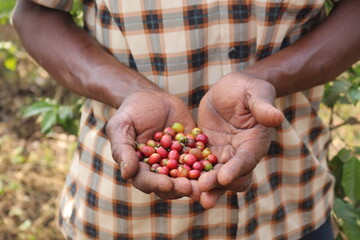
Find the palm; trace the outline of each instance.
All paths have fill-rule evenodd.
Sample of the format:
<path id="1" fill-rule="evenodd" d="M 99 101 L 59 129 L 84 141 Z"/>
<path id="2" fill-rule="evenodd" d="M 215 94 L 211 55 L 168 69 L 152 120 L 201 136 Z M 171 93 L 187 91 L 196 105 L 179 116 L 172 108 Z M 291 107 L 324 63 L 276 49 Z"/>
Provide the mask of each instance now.
<path id="1" fill-rule="evenodd" d="M 139 92 L 133 94 L 126 98 L 119 109 L 108 123 L 107 131 L 111 145 L 115 161 L 121 162 L 121 167 L 122 175 L 125 179 L 129 179 L 135 187 L 146 193 L 154 192 L 159 196 L 163 198 L 170 199 L 186 196 L 190 196 L 198 201 L 200 194 L 195 183 L 184 178 L 172 179 L 167 176 L 151 172 L 148 164 L 140 163 L 136 154 L 134 146 L 136 141 L 143 143 L 152 138 L 153 134 L 164 129 L 165 127 L 170 126 L 175 122 L 181 122 L 187 131 L 195 127 L 195 123 L 190 113 L 185 105 L 177 98 L 171 95 L 161 92 Z"/>
<path id="2" fill-rule="evenodd" d="M 184 104 L 177 98 L 170 95 L 160 94 L 160 95 L 150 92 L 140 92 L 132 95 L 125 100 L 119 110 L 118 116 L 124 124 L 128 124 L 128 133 L 126 136 L 132 144 L 136 141 L 141 142 L 145 142 L 150 139 L 155 132 L 163 130 L 165 127 L 170 126 L 175 122 L 181 121 L 184 126 L 188 129 L 194 128 L 195 124 L 189 112 Z"/>
<path id="3" fill-rule="evenodd" d="M 249 150 L 250 146 L 258 151 L 267 148 L 269 141 L 268 134 L 269 136 L 269 129 L 259 124 L 248 110 L 244 109 L 241 103 L 234 103 L 234 107 L 235 111 L 229 111 L 221 106 L 214 106 L 214 104 L 205 97 L 200 108 L 199 121 L 199 125 L 209 137 L 209 143 L 213 152 L 217 155 L 222 163 L 226 163 L 235 156 L 236 152 L 243 150 Z"/>
<path id="4" fill-rule="evenodd" d="M 209 136 L 209 143 L 213 152 L 218 156 L 220 164 L 217 165 L 215 171 L 210 171 L 199 178 L 199 186 L 202 191 L 207 191 L 219 188 L 237 191 L 244 191 L 247 187 L 250 181 L 252 172 L 261 158 L 266 154 L 270 141 L 269 135 L 271 130 L 267 127 L 273 127 L 279 125 L 282 120 L 282 114 L 272 106 L 275 96 L 274 88 L 267 82 L 242 75 L 238 73 L 234 73 L 226 76 L 210 89 L 208 93 L 204 96 L 200 104 L 199 111 L 199 126 Z M 214 204 L 213 199 L 208 201 L 209 205 Z M 223 194 L 224 191 L 219 191 L 215 195 Z"/>

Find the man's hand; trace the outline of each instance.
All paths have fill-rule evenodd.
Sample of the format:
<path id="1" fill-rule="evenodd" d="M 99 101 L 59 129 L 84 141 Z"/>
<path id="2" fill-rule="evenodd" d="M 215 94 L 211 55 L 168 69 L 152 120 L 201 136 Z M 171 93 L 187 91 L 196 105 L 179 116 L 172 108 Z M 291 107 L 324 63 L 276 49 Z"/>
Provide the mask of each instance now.
<path id="1" fill-rule="evenodd" d="M 171 178 L 164 175 L 151 172 L 148 164 L 139 161 L 138 157 L 135 150 L 135 141 L 143 143 L 152 138 L 153 134 L 158 131 L 162 131 L 165 127 L 170 126 L 175 122 L 180 122 L 185 126 L 185 130 L 188 132 L 195 127 L 195 123 L 188 109 L 180 99 L 174 96 L 161 91 L 141 91 L 127 96 L 118 110 L 110 120 L 107 125 L 106 131 L 110 141 L 114 160 L 121 165 L 121 171 L 123 179 L 129 179 L 134 186 L 145 193 L 149 193 L 153 192 L 163 199 L 175 199 L 185 196 L 189 196 L 198 201 L 200 197 L 200 192 L 195 181 L 191 181 L 185 178 Z"/>
<path id="2" fill-rule="evenodd" d="M 214 170 L 202 175 L 199 179 L 199 188 L 203 193 L 200 200 L 201 204 L 206 208 L 213 207 L 219 197 L 227 190 L 237 191 L 238 192 L 245 191 L 251 182 L 252 172 L 262 157 L 266 155 L 270 142 L 269 134 L 270 132 L 270 127 L 275 127 L 281 124 L 283 117 L 282 113 L 272 105 L 276 96 L 274 87 L 270 83 L 239 73 L 231 73 L 224 77 L 210 89 L 201 101 L 199 109 L 199 126 L 209 138 L 209 143 L 213 153 L 218 156 L 219 161 Z"/>

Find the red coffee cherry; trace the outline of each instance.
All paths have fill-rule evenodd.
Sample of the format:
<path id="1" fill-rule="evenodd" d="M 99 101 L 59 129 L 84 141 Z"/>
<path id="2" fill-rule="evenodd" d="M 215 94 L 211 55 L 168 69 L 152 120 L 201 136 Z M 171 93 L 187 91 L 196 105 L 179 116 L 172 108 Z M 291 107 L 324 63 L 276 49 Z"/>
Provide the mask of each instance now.
<path id="1" fill-rule="evenodd" d="M 144 156 L 148 157 L 155 152 L 155 149 L 153 147 L 149 146 L 145 146 L 143 147 L 142 147 L 140 151 L 141 151 L 141 152 Z"/>
<path id="2" fill-rule="evenodd" d="M 166 127 L 162 132 L 158 131 L 153 134 L 153 138 L 146 141 L 146 144 L 142 143 L 135 143 L 136 154 L 140 160 L 150 165 L 150 171 L 160 174 L 164 174 L 174 178 L 180 177 L 184 177 L 195 180 L 208 171 L 212 170 L 218 161 L 217 157 L 211 153 L 211 149 L 207 147 L 208 137 L 198 128 L 192 129 L 191 133 L 184 133 L 184 126 L 180 123 L 175 123 L 170 127 Z"/>
<path id="3" fill-rule="evenodd" d="M 161 139 L 160 141 L 162 146 L 163 147 L 167 149 L 170 148 L 170 147 L 172 143 L 172 137 L 169 135 L 164 135 Z"/>

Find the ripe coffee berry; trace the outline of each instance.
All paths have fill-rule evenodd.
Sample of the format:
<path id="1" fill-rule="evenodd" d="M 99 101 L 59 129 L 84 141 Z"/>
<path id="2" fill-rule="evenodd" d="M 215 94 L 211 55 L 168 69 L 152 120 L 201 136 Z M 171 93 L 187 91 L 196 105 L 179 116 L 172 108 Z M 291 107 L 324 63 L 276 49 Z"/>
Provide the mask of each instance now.
<path id="1" fill-rule="evenodd" d="M 217 160 L 218 161 L 216 156 L 214 154 L 210 154 L 204 159 L 207 160 L 213 165 L 217 164 Z"/>
<path id="2" fill-rule="evenodd" d="M 159 163 L 161 160 L 161 155 L 157 153 L 154 153 L 150 155 L 148 162 L 148 164 L 152 165 L 156 163 Z"/>
<path id="3" fill-rule="evenodd" d="M 179 152 L 176 150 L 171 150 L 168 155 L 169 160 L 170 159 L 173 159 L 178 160 L 179 158 Z"/>
<path id="4" fill-rule="evenodd" d="M 170 127 L 166 127 L 163 132 L 165 135 L 171 135 L 169 136 L 174 137 L 176 133 L 175 130 Z"/>
<path id="5" fill-rule="evenodd" d="M 200 133 L 198 134 L 197 134 L 195 138 L 196 142 L 203 142 L 205 144 L 209 143 L 208 142 L 208 138 L 205 134 L 201 133 Z"/>
<path id="6" fill-rule="evenodd" d="M 160 141 L 161 145 L 162 146 L 167 149 L 170 148 L 170 147 L 172 143 L 172 137 L 169 135 L 164 135 L 161 139 Z"/>
<path id="7" fill-rule="evenodd" d="M 175 150 L 179 152 L 182 151 L 183 147 L 179 141 L 175 141 L 173 142 L 172 143 L 172 144 L 170 148 L 172 149 L 170 150 Z"/>
<path id="8" fill-rule="evenodd" d="M 156 151 L 156 153 L 160 154 L 162 158 L 167 158 L 168 156 L 168 151 L 163 147 L 157 147 L 155 151 Z"/>
<path id="9" fill-rule="evenodd" d="M 180 123 L 174 123 L 171 127 L 167 127 L 161 132 L 155 132 L 152 139 L 150 139 L 145 143 L 136 143 L 136 148 L 139 159 L 151 165 L 150 170 L 159 174 L 164 174 L 174 178 L 181 177 L 192 179 L 198 179 L 200 175 L 208 171 L 212 170 L 214 166 L 218 161 L 217 157 L 212 153 L 210 148 L 207 146 L 208 138 L 198 127 L 191 130 L 191 133 L 184 133 L 184 126 Z"/>
<path id="10" fill-rule="evenodd" d="M 163 133 L 161 132 L 156 132 L 155 134 L 154 132 L 153 139 L 156 141 L 160 141 L 163 135 Z"/>
<path id="11" fill-rule="evenodd" d="M 155 149 L 153 147 L 149 146 L 146 146 L 142 147 L 140 151 L 141 151 L 142 154 L 144 154 L 144 156 L 148 157 L 155 152 Z"/>

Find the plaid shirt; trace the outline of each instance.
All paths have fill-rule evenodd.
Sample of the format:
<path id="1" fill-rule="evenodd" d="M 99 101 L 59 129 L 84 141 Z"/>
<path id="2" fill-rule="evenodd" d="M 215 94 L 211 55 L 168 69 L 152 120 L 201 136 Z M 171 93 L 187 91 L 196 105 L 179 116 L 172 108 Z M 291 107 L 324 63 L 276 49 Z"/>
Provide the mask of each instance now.
<path id="1" fill-rule="evenodd" d="M 268 156 L 262 159 L 254 171 L 252 184 L 249 190 L 243 193 L 227 192 L 212 209 L 205 210 L 197 203 L 186 197 L 176 200 L 163 200 L 154 195 L 140 192 L 121 177 L 119 166 L 112 159 L 109 142 L 105 132 L 105 126 L 115 109 L 88 98 L 83 108 L 78 148 L 73 160 L 60 201 L 59 226 L 68 239 L 286 239 L 297 239 L 314 230 L 324 222 L 332 207 L 333 189 L 333 178 L 329 172 L 325 159 L 328 131 L 317 115 L 318 107 L 322 97 L 322 86 L 276 99 L 276 106 L 283 111 L 286 119 L 282 125 L 274 130 Z M 138 71 L 170 93 L 178 96 L 187 104 L 196 118 L 199 101 L 209 88 L 225 74 L 243 69 L 257 61 L 290 45 L 324 18 L 323 0 L 248 0 L 244 1 L 224 0 L 182 1 L 152 0 L 84 0 L 86 30 L 120 61 Z M 71 0 L 34 0 L 46 6 L 67 11 L 71 8 Z"/>

